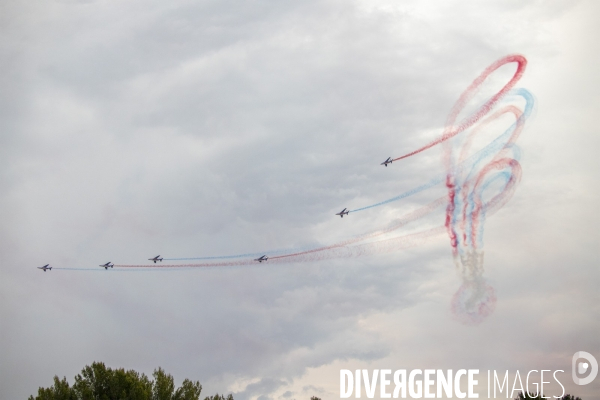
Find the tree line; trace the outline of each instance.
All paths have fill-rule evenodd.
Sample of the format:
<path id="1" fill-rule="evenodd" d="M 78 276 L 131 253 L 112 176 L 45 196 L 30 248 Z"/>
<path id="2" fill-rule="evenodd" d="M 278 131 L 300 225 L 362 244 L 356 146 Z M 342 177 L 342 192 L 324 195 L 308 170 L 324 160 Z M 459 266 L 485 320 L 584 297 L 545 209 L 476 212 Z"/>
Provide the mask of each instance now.
<path id="1" fill-rule="evenodd" d="M 549 398 L 550 397 L 545 396 L 541 393 L 526 392 L 522 392 L 514 399 L 517 400 L 545 400 Z M 564 395 L 556 400 L 583 400 L 579 397 L 578 397 L 568 394 Z"/>
<path id="2" fill-rule="evenodd" d="M 101 362 L 95 362 L 90 366 L 86 366 L 75 378 L 75 383 L 71 387 L 66 378 L 60 379 L 55 375 L 53 386 L 46 388 L 39 387 L 37 396 L 30 396 L 28 400 L 199 400 L 202 388 L 201 382 L 185 379 L 180 387 L 175 387 L 173 375 L 168 374 L 160 367 L 153 372 L 152 380 L 147 376 L 134 370 L 116 369 L 111 369 Z M 214 396 L 208 396 L 203 400 L 234 400 L 232 394 L 226 395 L 215 394 Z"/>
<path id="3" fill-rule="evenodd" d="M 145 374 L 121 368 L 117 369 L 111 369 L 101 362 L 93 362 L 91 366 L 85 366 L 81 372 L 75 378 L 75 382 L 71 387 L 65 376 L 62 380 L 55 376 L 53 386 L 46 388 L 39 387 L 37 396 L 30 396 L 28 400 L 199 400 L 202 389 L 202 386 L 199 381 L 192 381 L 186 378 L 180 387 L 176 388 L 173 376 L 167 373 L 160 367 L 153 372 L 151 381 Z M 545 400 L 542 393 L 520 393 L 515 400 Z M 207 397 L 203 400 L 234 400 L 233 394 L 221 395 L 217 394 Z M 568 394 L 557 400 L 581 400 L 583 399 Z M 322 400 L 313 395 L 310 400 Z"/>

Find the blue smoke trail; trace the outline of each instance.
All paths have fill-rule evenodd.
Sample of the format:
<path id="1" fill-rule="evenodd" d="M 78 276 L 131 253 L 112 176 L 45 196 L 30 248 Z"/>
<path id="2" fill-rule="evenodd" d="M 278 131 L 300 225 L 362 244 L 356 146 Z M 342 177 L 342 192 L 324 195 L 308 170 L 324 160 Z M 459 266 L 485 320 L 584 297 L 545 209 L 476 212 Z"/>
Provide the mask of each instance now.
<path id="1" fill-rule="evenodd" d="M 313 248 L 320 246 L 318 245 L 308 245 L 300 247 L 273 250 L 269 250 L 261 252 L 248 253 L 232 255 L 218 256 L 197 257 L 177 258 L 163 258 L 163 260 L 172 261 L 199 260 L 210 260 L 229 259 L 242 258 L 255 257 L 259 257 L 263 255 L 275 255 L 288 254 L 294 252 L 298 252 L 307 250 Z"/>
<path id="2" fill-rule="evenodd" d="M 438 177 L 425 184 L 394 197 L 384 201 L 375 204 L 348 211 L 351 212 L 356 212 L 365 210 L 383 205 L 406 198 L 420 192 L 430 188 L 444 181 L 445 177 Z"/>
<path id="3" fill-rule="evenodd" d="M 454 173 L 459 174 L 464 171 L 468 171 L 468 175 L 463 181 L 470 179 L 480 169 L 479 165 L 488 157 L 495 154 L 504 148 L 510 148 L 513 152 L 513 158 L 517 160 L 520 158 L 520 151 L 517 145 L 507 145 L 507 143 L 519 123 L 524 121 L 529 117 L 533 109 L 534 102 L 531 93 L 525 89 L 512 89 L 509 93 L 513 98 L 516 96 L 525 99 L 526 104 L 523 113 L 519 119 L 523 121 L 516 121 L 506 130 L 487 145 L 470 156 L 454 168 Z M 164 258 L 164 260 L 169 261 L 210 260 L 239 259 L 253 257 L 259 257 L 266 254 L 272 256 L 280 255 L 303 251 L 318 247 L 318 245 L 311 245 L 294 248 L 268 250 L 260 252 L 246 253 L 232 255 L 197 257 L 173 258 Z M 352 210 L 348 212 L 358 212 L 385 205 L 414 195 L 442 183 L 446 180 L 446 174 L 437 177 L 424 184 L 412 189 L 392 198 L 373 204 Z M 473 193 L 469 193 L 469 213 L 472 213 L 474 205 Z M 460 198 L 459 193 L 461 185 L 457 185 L 457 194 L 455 198 L 458 202 Z M 481 187 L 482 193 L 492 182 L 491 180 Z M 470 234 L 472 230 L 470 224 L 467 228 Z M 460 207 L 456 207 L 455 214 L 460 211 Z M 479 230 L 483 230 L 483 224 L 479 224 Z M 453 223 L 456 223 L 457 214 L 453 218 Z M 485 217 L 485 210 L 482 210 L 482 217 Z M 461 246 L 458 247 L 460 252 Z M 481 233 L 478 237 L 482 237 Z"/>
<path id="4" fill-rule="evenodd" d="M 477 165 L 483 160 L 491 154 L 495 154 L 501 149 L 506 146 L 506 143 L 519 123 L 514 122 L 507 130 L 486 146 L 469 157 L 456 167 L 456 173 L 470 168 L 470 172 L 468 176 L 469 178 L 472 172 L 477 170 Z M 357 212 L 377 207 L 406 198 L 435 186 L 445 181 L 446 175 L 435 178 L 425 184 L 394 197 L 374 204 L 348 211 L 350 212 Z M 519 96 L 525 99 L 526 105 L 523 113 L 520 118 L 524 120 L 528 118 L 532 111 L 534 102 L 531 93 L 525 89 L 519 88 L 511 91 L 509 95 Z M 520 153 L 515 145 L 515 155 L 518 157 Z"/>
<path id="5" fill-rule="evenodd" d="M 78 271 L 97 272 L 108 273 L 117 272 L 152 271 L 157 271 L 159 270 L 164 271 L 163 269 L 150 267 L 146 268 L 131 269 L 113 268 L 106 270 L 103 268 L 80 268 L 58 267 L 52 267 L 52 270 L 57 270 Z M 190 267 L 183 266 L 179 267 L 171 268 L 171 270 L 175 270 L 194 269 Z"/>
<path id="6" fill-rule="evenodd" d="M 455 206 L 452 218 L 452 226 L 454 226 L 459 218 L 462 208 L 462 197 L 459 195 L 464 183 L 469 182 L 481 169 L 480 165 L 490 157 L 494 156 L 503 149 L 510 149 L 514 160 L 519 161 L 521 157 L 521 153 L 520 148 L 515 144 L 507 143 L 519 125 L 523 125 L 533 111 L 534 103 L 533 95 L 527 90 L 522 88 L 518 88 L 510 91 L 511 98 L 506 99 L 504 103 L 510 103 L 516 97 L 522 97 L 525 101 L 525 106 L 522 113 L 519 117 L 505 132 L 500 135 L 493 141 L 471 157 L 469 161 L 464 163 L 462 167 L 458 167 L 455 176 L 460 177 L 459 171 L 467 165 L 470 165 L 470 169 L 467 175 L 464 179 L 457 179 L 456 186 Z M 467 207 L 468 223 L 465 230 L 466 236 L 468 239 L 473 232 L 473 222 L 472 217 L 475 206 L 475 197 L 482 198 L 483 193 L 489 186 L 499 178 L 504 178 L 504 187 L 500 192 L 504 190 L 510 179 L 511 175 L 508 171 L 501 171 L 486 178 L 486 182 L 479 188 L 478 193 L 471 191 L 467 198 Z M 485 206 L 481 212 L 479 225 L 477 231 L 477 244 L 480 249 L 483 245 L 483 235 L 485 216 Z M 460 243 L 464 240 L 457 234 L 458 247 L 459 253 L 463 254 L 465 248 L 459 244 L 470 246 L 467 243 Z"/>

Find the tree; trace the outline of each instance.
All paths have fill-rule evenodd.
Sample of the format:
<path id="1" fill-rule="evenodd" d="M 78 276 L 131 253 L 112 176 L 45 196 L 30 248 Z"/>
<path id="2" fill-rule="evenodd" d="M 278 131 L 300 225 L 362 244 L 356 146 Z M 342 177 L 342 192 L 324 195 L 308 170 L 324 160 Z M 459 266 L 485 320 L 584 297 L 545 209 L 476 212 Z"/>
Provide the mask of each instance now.
<path id="1" fill-rule="evenodd" d="M 226 397 L 223 395 L 219 395 L 218 393 L 213 396 L 209 396 L 204 399 L 207 400 L 233 400 L 233 398 L 232 394 L 230 394 Z"/>
<path id="2" fill-rule="evenodd" d="M 559 400 L 583 400 L 579 397 L 576 397 L 569 394 L 566 394 L 566 395 L 560 398 Z"/>
<path id="3" fill-rule="evenodd" d="M 193 382 L 187 379 L 186 378 L 183 382 L 181 387 L 176 390 L 173 400 L 194 400 L 199 399 L 202 388 L 199 381 Z M 234 399 L 230 394 L 232 400 Z"/>
<path id="4" fill-rule="evenodd" d="M 54 378 L 54 386 L 47 388 L 38 388 L 38 394 L 35 398 L 31 395 L 28 400 L 77 400 L 77 398 L 70 387 L 68 382 L 65 376 L 62 381 L 56 375 Z"/>
<path id="5" fill-rule="evenodd" d="M 86 366 L 75 378 L 75 382 L 73 388 L 78 400 L 109 400 L 116 399 L 139 400 L 148 400 L 153 399 L 153 384 L 145 374 L 140 374 L 133 370 L 125 371 L 123 368 L 114 370 L 107 368 L 102 362 L 95 362 L 90 366 Z"/>
<path id="6" fill-rule="evenodd" d="M 186 378 L 180 387 L 176 389 L 172 375 L 168 374 L 160 367 L 153 372 L 154 380 L 150 380 L 145 374 L 141 374 L 133 370 L 107 368 L 104 363 L 95 362 L 90 366 L 86 366 L 75 378 L 75 382 L 71 388 L 65 376 L 62 381 L 55 375 L 54 384 L 51 388 L 39 388 L 37 397 L 30 396 L 28 400 L 199 400 L 202 387 L 198 381 L 194 382 Z M 222 400 L 233 400 L 233 396 L 229 395 L 226 399 L 222 396 Z"/>
<path id="7" fill-rule="evenodd" d="M 175 389 L 174 380 L 171 374 L 166 374 L 160 367 L 153 372 L 154 379 L 152 400 L 172 400 L 174 393 Z"/>
<path id="8" fill-rule="evenodd" d="M 536 394 L 532 393 L 534 392 L 520 392 L 515 400 L 532 400 L 534 399 L 539 400 L 543 400 L 543 394 L 540 393 Z"/>
<path id="9" fill-rule="evenodd" d="M 547 398 L 548 397 L 544 397 L 542 393 L 539 393 L 535 394 L 532 392 L 520 392 L 515 400 L 532 400 L 534 399 L 539 400 L 543 400 Z M 569 394 L 567 394 L 562 397 L 556 400 L 582 400 L 581 398 L 573 396 Z"/>

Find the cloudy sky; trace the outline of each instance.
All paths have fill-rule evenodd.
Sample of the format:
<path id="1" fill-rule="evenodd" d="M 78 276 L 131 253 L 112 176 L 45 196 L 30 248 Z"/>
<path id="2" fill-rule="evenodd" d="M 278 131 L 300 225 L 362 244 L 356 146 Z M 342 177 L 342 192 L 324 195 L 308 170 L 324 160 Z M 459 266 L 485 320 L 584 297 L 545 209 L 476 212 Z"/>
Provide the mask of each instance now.
<path id="1" fill-rule="evenodd" d="M 4 1 L 0 6 L 1 117 L 0 266 L 0 398 L 24 398 L 51 384 L 54 374 L 71 379 L 93 360 L 150 374 L 159 365 L 181 382 L 185 377 L 202 381 L 205 395 L 231 391 L 237 400 L 339 398 L 339 369 L 478 368 L 482 370 L 565 370 L 561 380 L 568 392 L 589 399 L 600 399 L 600 379 L 585 387 L 571 381 L 571 356 L 585 350 L 600 359 L 599 178 L 597 111 L 600 104 L 599 2 L 566 0 L 436 1 L 408 0 L 302 1 L 33 1 Z M 101 263 L 138 264 L 157 254 L 172 258 L 228 255 L 327 245 L 377 229 L 444 194 L 443 184 L 411 198 L 340 219 L 332 215 L 344 207 L 355 208 L 385 200 L 431 180 L 444 171 L 440 147 L 384 168 L 378 163 L 422 146 L 442 133 L 448 113 L 463 90 L 492 62 L 514 52 L 528 57 L 527 69 L 519 84 L 535 96 L 535 109 L 518 143 L 521 150 L 522 179 L 510 201 L 485 222 L 485 276 L 497 295 L 495 312 L 478 325 L 464 325 L 451 313 L 451 299 L 462 283 L 455 267 L 447 234 L 419 245 L 380 254 L 313 262 L 180 270 L 103 270 Z M 502 83 L 512 76 L 510 68 L 499 70 L 495 79 Z M 58 269 L 45 273 L 35 268 L 48 263 Z M 444 213 L 433 214 L 430 219 L 443 224 Z M 422 220 L 411 228 L 417 231 L 432 221 Z"/>

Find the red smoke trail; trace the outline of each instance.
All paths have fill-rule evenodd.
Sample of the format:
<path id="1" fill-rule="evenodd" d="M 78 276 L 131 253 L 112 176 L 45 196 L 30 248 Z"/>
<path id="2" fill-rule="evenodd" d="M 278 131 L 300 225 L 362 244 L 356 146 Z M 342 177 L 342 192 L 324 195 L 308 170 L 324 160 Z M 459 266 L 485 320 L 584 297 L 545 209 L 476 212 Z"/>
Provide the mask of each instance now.
<path id="1" fill-rule="evenodd" d="M 493 159 L 492 163 L 496 161 L 504 152 L 505 149 L 516 141 L 520 134 L 524 126 L 524 120 L 520 119 L 523 114 L 522 110 L 513 105 L 508 105 L 497 111 L 478 124 L 474 129 L 469 132 L 462 147 L 458 161 L 461 165 L 465 160 L 471 147 L 473 138 L 491 123 L 506 114 L 512 114 L 515 118 L 516 126 L 504 147 Z M 469 195 L 475 188 L 471 189 L 471 187 L 479 177 L 477 176 L 467 180 L 461 185 L 462 203 L 463 204 L 459 228 L 462 233 L 463 242 L 466 243 L 468 239 L 466 233 L 467 224 L 469 219 L 469 213 L 468 211 L 469 203 L 468 199 Z M 471 240 L 473 247 L 476 247 L 476 237 L 477 229 L 473 228 Z M 478 220 L 479 213 L 470 217 L 474 224 L 478 224 Z"/>
<path id="2" fill-rule="evenodd" d="M 411 222 L 418 220 L 445 204 L 446 198 L 441 197 L 427 205 L 416 210 L 395 221 L 387 227 L 382 229 L 364 234 L 354 238 L 345 240 L 331 245 L 305 251 L 285 255 L 269 257 L 268 262 L 286 263 L 291 262 L 304 262 L 343 257 L 344 254 L 351 254 L 360 255 L 367 254 L 367 248 L 376 248 L 378 245 L 388 249 L 391 243 L 402 243 L 420 238 L 422 234 L 409 235 L 377 242 L 364 244 L 359 246 L 350 246 L 352 244 L 379 237 L 392 232 L 406 225 Z M 115 265 L 115 267 L 124 268 L 169 268 L 192 267 L 217 267 L 232 266 L 255 265 L 257 261 L 251 260 L 233 260 L 231 261 L 204 263 L 168 265 Z M 433 234 L 427 230 L 423 237 Z M 435 232 L 434 234 L 438 234 L 440 228 L 434 228 Z M 336 257 L 331 255 L 336 253 Z"/>
<path id="3" fill-rule="evenodd" d="M 476 325 L 480 323 L 487 317 L 492 314 L 495 309 L 497 299 L 494 288 L 484 281 L 465 281 L 452 298 L 451 304 L 451 308 L 456 319 L 462 323 L 468 325 Z"/>
<path id="4" fill-rule="evenodd" d="M 455 260 L 459 260 L 458 253 L 458 237 L 454 229 L 462 231 L 463 244 L 469 242 L 476 249 L 476 234 L 482 212 L 489 215 L 500 209 L 510 198 L 520 177 L 520 166 L 518 162 L 506 156 L 504 151 L 516 141 L 523 128 L 523 111 L 514 106 L 507 106 L 481 121 L 515 85 L 523 74 L 527 63 L 526 59 L 519 55 L 511 55 L 503 58 L 490 65 L 461 95 L 450 112 L 443 133 L 439 138 L 420 148 L 393 160 L 396 161 L 413 156 L 439 144 L 444 145 L 444 164 L 446 168 L 446 183 L 448 194 L 417 210 L 407 214 L 387 227 L 330 245 L 304 251 L 272 257 L 266 263 L 296 263 L 354 257 L 393 251 L 422 244 L 446 231 L 450 237 Z M 513 114 L 517 121 L 516 127 L 504 147 L 493 157 L 491 161 L 472 177 L 466 172 L 467 178 L 462 182 L 456 174 L 466 174 L 452 163 L 452 149 L 449 139 L 481 122 L 466 138 L 458 157 L 459 165 L 466 160 L 474 138 L 484 127 L 505 114 Z M 465 281 L 453 301 L 453 309 L 469 321 L 479 322 L 487 315 L 492 312 L 495 295 L 492 288 L 487 286 L 482 276 L 483 255 L 475 253 L 460 256 Z M 483 83 L 491 74 L 502 66 L 513 62 L 517 62 L 517 69 L 507 84 L 473 113 L 458 123 L 455 121 Z M 427 215 L 444 205 L 446 204 L 445 224 L 418 233 L 370 242 L 364 241 L 375 240 Z M 188 264 L 166 265 L 114 265 L 121 268 L 195 268 L 257 265 L 256 261 L 248 259 Z M 501 192 L 484 204 L 481 198 L 481 192 L 485 186 L 486 179 L 493 171 L 511 170 L 511 176 Z M 460 197 L 465 204 L 460 210 L 460 217 L 458 225 L 452 219 L 456 210 L 457 188 L 462 192 Z M 470 216 L 467 206 L 470 192 L 475 195 L 474 208 Z M 466 234 L 469 217 L 472 225 L 470 239 Z"/>
<path id="5" fill-rule="evenodd" d="M 522 76 L 526 67 L 527 61 L 522 55 L 509 55 L 497 61 L 484 70 L 484 72 L 477 78 L 473 82 L 461 95 L 453 107 L 447 119 L 446 127 L 441 137 L 418 149 L 392 160 L 396 161 L 413 156 L 439 144 L 455 136 L 470 127 L 491 110 L 514 86 Z M 502 66 L 515 61 L 518 65 L 514 75 L 508 83 L 497 93 L 494 96 L 481 106 L 479 110 L 455 126 L 455 121 L 459 114 L 474 95 L 483 82 L 495 71 Z"/>
<path id="6" fill-rule="evenodd" d="M 471 127 L 492 110 L 501 99 L 512 89 L 522 76 L 528 62 L 522 55 L 510 55 L 496 61 L 484 70 L 461 95 L 453 107 L 447 119 L 443 134 L 437 139 L 416 150 L 392 160 L 396 161 L 413 156 L 437 145 L 445 142 Z M 487 78 L 500 67 L 513 62 L 517 62 L 517 68 L 513 76 L 505 86 L 481 106 L 477 111 L 456 124 L 456 119 Z M 454 256 L 457 256 L 457 234 L 452 223 L 454 213 L 456 209 L 456 180 L 452 170 L 451 161 L 452 147 L 446 144 L 445 149 L 445 161 L 447 172 L 446 186 L 448 190 L 448 202 L 445 223 L 449 236 Z M 516 129 L 514 133 L 517 137 L 521 129 Z"/>
<path id="7" fill-rule="evenodd" d="M 463 93 L 455 104 L 448 117 L 444 133 L 440 139 L 438 139 L 438 143 L 446 142 L 444 160 L 446 165 L 447 173 L 446 185 L 448 189 L 448 206 L 447 206 L 445 223 L 450 239 L 454 257 L 456 257 L 458 252 L 457 245 L 457 235 L 455 227 L 452 223 L 456 205 L 455 201 L 456 191 L 456 180 L 451 163 L 452 155 L 452 148 L 446 141 L 451 138 L 471 127 L 492 110 L 495 105 L 509 92 L 523 75 L 527 62 L 523 56 L 517 55 L 510 55 L 499 60 L 488 67 Z M 504 65 L 515 61 L 518 64 L 517 69 L 511 79 L 503 88 L 480 107 L 478 111 L 465 119 L 455 126 L 455 122 L 459 114 L 473 97 L 479 88 L 490 75 L 499 68 Z M 502 113 L 496 113 L 495 117 L 499 117 Z M 488 118 L 488 122 L 496 118 L 492 117 Z M 471 141 L 467 139 L 468 146 L 470 146 Z M 473 228 L 470 233 L 473 235 L 475 231 Z M 473 237 L 471 242 L 476 242 Z M 516 132 L 521 130 L 515 129 Z"/>
<path id="8" fill-rule="evenodd" d="M 504 158 L 488 163 L 479 174 L 473 190 L 476 196 L 475 201 L 475 206 L 473 212 L 473 232 L 477 232 L 477 226 L 479 223 L 479 216 L 485 205 L 486 210 L 490 208 L 497 209 L 502 207 L 510 198 L 514 192 L 516 184 L 520 181 L 521 175 L 521 168 L 519 162 L 511 158 Z M 504 189 L 484 205 L 480 196 L 479 188 L 487 175 L 494 170 L 502 170 L 506 168 L 511 168 L 511 173 L 510 178 Z M 475 243 L 476 238 L 474 233 L 472 238 L 472 242 L 473 247 L 477 247 Z"/>
<path id="9" fill-rule="evenodd" d="M 439 144 L 443 145 L 444 152 L 443 161 L 446 172 L 447 201 L 445 227 L 450 240 L 453 257 L 464 281 L 452 301 L 452 309 L 456 317 L 462 322 L 468 324 L 478 324 L 494 311 L 496 299 L 494 289 L 483 279 L 483 251 L 478 248 L 478 235 L 480 226 L 483 222 L 480 217 L 482 213 L 490 214 L 501 208 L 512 196 L 521 175 L 521 167 L 517 160 L 507 156 L 506 152 L 515 142 L 522 131 L 524 122 L 523 111 L 514 106 L 505 107 L 483 120 L 464 140 L 458 159 L 458 164 L 453 163 L 453 147 L 450 143 L 450 139 L 472 127 L 493 110 L 496 105 L 515 85 L 523 75 L 527 62 L 523 56 L 513 55 L 503 58 L 490 65 L 461 95 L 453 107 L 447 119 L 444 131 L 439 138 L 418 149 L 393 160 L 396 161 L 413 156 Z M 514 130 L 504 145 L 481 170 L 466 171 L 456 168 L 465 161 L 475 136 L 491 122 L 511 112 L 516 120 Z M 517 62 L 517 68 L 513 76 L 505 86 L 488 100 L 474 113 L 457 123 L 457 118 L 487 78 L 500 67 L 511 62 Z M 487 182 L 492 182 L 495 177 L 491 174 L 509 169 L 508 180 L 501 191 L 484 205 L 482 195 Z M 462 246 L 459 254 L 457 229 L 462 232 Z M 457 210 L 457 192 L 461 193 L 462 207 Z M 474 164 L 473 169 L 479 168 L 477 164 L 483 157 Z M 460 212 L 458 219 L 455 212 Z M 475 171 L 475 176 L 470 175 Z"/>
<path id="10" fill-rule="evenodd" d="M 312 262 L 332 259 L 349 258 L 395 251 L 402 249 L 420 245 L 437 236 L 441 235 L 445 231 L 444 227 L 440 226 L 425 231 L 373 242 L 361 244 L 353 246 L 342 246 L 338 247 L 328 246 L 328 251 L 298 253 L 284 257 L 278 257 L 275 262 L 279 264 L 286 263 Z M 173 268 L 192 268 L 215 267 L 240 266 L 257 265 L 257 262 L 253 260 L 240 260 L 214 263 L 163 265 L 115 265 L 116 268 L 139 268 L 150 269 Z M 275 257 L 268 259 L 267 263 L 271 263 Z"/>
<path id="11" fill-rule="evenodd" d="M 438 199 L 426 206 L 420 208 L 408 214 L 384 229 L 361 235 L 354 238 L 345 240 L 332 245 L 287 255 L 275 256 L 268 259 L 275 259 L 275 260 L 321 252 L 347 246 L 351 244 L 367 240 L 389 233 L 402 227 L 413 221 L 420 219 L 445 203 L 445 198 L 444 197 Z"/>
<path id="12" fill-rule="evenodd" d="M 304 251 L 270 257 L 266 263 L 300 263 L 361 256 L 394 251 L 422 244 L 431 239 L 446 232 L 450 239 L 453 257 L 462 279 L 462 285 L 452 299 L 451 305 L 455 315 L 461 322 L 468 324 L 478 324 L 494 311 L 496 299 L 495 291 L 483 278 L 483 263 L 484 255 L 480 244 L 485 218 L 500 209 L 512 196 L 521 176 L 521 167 L 516 158 L 514 144 L 522 132 L 525 120 L 533 106 L 533 100 L 526 90 L 521 89 L 517 91 L 527 102 L 524 111 L 513 105 L 506 106 L 487 116 L 509 92 L 523 75 L 528 61 L 521 55 L 509 55 L 493 63 L 482 72 L 460 96 L 450 111 L 443 131 L 439 138 L 409 153 L 391 160 L 396 161 L 413 156 L 439 144 L 443 146 L 443 161 L 447 195 L 398 219 L 387 227 L 330 245 Z M 473 113 L 457 123 L 459 116 L 489 76 L 501 67 L 512 62 L 517 63 L 517 68 L 511 79 L 496 93 Z M 509 138 L 505 140 L 503 134 L 485 148 L 473 155 L 477 157 L 472 165 L 467 161 L 475 137 L 491 123 L 506 114 L 514 116 L 515 122 L 505 133 Z M 446 204 L 444 224 L 421 232 L 383 239 L 381 237 L 422 218 Z M 121 268 L 195 268 L 257 265 L 253 259 L 239 260 L 171 265 L 114 265 Z M 487 202 L 483 201 L 483 191 L 498 178 L 506 179 L 503 188 Z M 453 147 L 454 138 L 471 128 L 460 146 Z M 454 157 L 454 151 L 458 151 L 457 163 Z"/>

